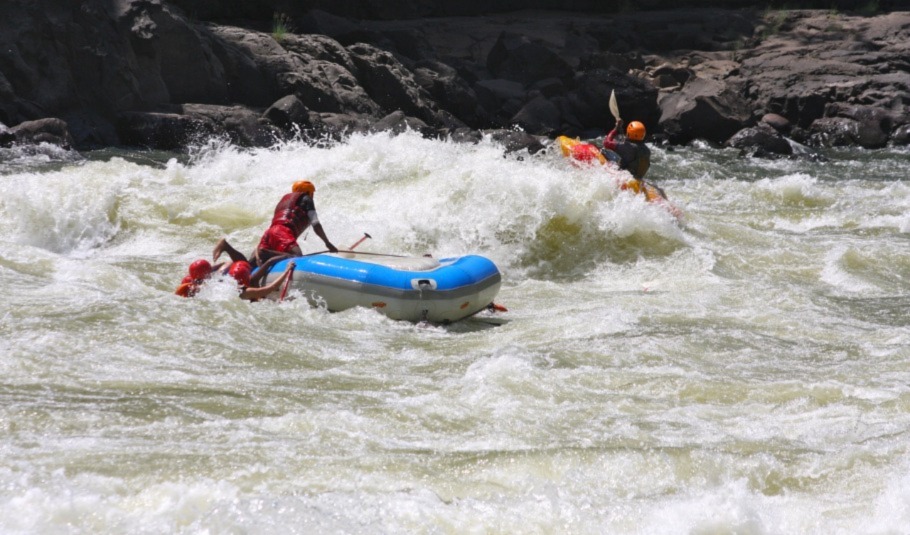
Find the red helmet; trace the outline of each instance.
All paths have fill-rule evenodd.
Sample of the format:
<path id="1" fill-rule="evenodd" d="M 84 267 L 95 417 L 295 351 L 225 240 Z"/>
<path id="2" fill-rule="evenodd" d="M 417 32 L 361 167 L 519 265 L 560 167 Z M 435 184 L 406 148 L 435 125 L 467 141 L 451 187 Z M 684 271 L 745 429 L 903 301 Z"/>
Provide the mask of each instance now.
<path id="1" fill-rule="evenodd" d="M 189 267 L 189 274 L 193 280 L 200 280 L 209 276 L 212 271 L 212 266 L 206 259 L 201 259 L 193 262 Z"/>
<path id="2" fill-rule="evenodd" d="M 252 269 L 251 265 L 245 261 L 239 261 L 232 263 L 227 273 L 232 277 L 237 280 L 240 285 L 245 286 L 249 285 Z"/>

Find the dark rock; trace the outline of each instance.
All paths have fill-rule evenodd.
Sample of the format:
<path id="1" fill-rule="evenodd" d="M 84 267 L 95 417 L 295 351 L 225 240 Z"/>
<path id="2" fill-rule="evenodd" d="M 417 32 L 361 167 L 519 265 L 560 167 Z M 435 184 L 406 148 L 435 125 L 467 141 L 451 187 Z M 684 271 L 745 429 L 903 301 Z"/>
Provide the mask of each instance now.
<path id="1" fill-rule="evenodd" d="M 251 147 L 263 147 L 272 145 L 282 136 L 274 125 L 261 119 L 261 114 L 245 107 L 239 106 L 224 106 L 205 104 L 184 104 L 181 108 L 182 113 L 192 119 L 196 119 L 207 125 L 213 135 L 227 135 L 231 142 L 240 146 Z"/>
<path id="2" fill-rule="evenodd" d="M 855 136 L 855 142 L 866 148 L 879 148 L 886 145 L 895 119 L 890 113 L 877 107 L 861 106 L 856 106 L 840 103 L 833 103 L 826 108 L 825 115 L 829 117 L 840 117 L 852 119 L 858 123 Z"/>
<path id="3" fill-rule="evenodd" d="M 0 147 L 10 147 L 14 143 L 16 139 L 16 135 L 4 124 L 0 122 Z"/>
<path id="4" fill-rule="evenodd" d="M 295 18 L 297 25 L 296 30 L 301 33 L 316 34 L 320 34 L 328 36 L 336 40 L 354 42 L 352 39 L 363 32 L 362 26 L 345 17 L 332 14 L 320 9 L 313 9 L 304 14 L 300 17 Z"/>
<path id="5" fill-rule="evenodd" d="M 120 145 L 120 141 L 114 125 L 105 117 L 90 110 L 80 110 L 65 114 L 63 118 L 66 122 L 73 139 L 74 147 L 78 150 L 88 150 Z"/>
<path id="6" fill-rule="evenodd" d="M 66 149 L 72 148 L 74 143 L 66 122 L 58 118 L 45 118 L 32 121 L 27 121 L 13 127 L 9 130 L 15 137 L 16 144 L 32 144 L 47 143 L 59 146 Z"/>
<path id="7" fill-rule="evenodd" d="M 564 82 L 557 78 L 547 78 L 533 83 L 528 89 L 538 91 L 545 97 L 550 98 L 560 95 L 564 95 L 566 92 L 566 86 Z"/>
<path id="8" fill-rule="evenodd" d="M 755 126 L 747 128 L 740 131 L 733 135 L 725 144 L 728 146 L 747 151 L 751 151 L 753 155 L 759 156 L 774 155 L 789 155 L 793 154 L 793 150 L 789 142 L 776 130 L 766 123 L 761 123 Z"/>
<path id="9" fill-rule="evenodd" d="M 353 60 L 359 71 L 358 80 L 369 95 L 382 109 L 389 112 L 398 110 L 427 122 L 434 121 L 434 107 L 428 94 L 417 84 L 412 73 L 389 53 L 363 43 L 359 43 L 348 48 Z"/>
<path id="10" fill-rule="evenodd" d="M 661 112 L 660 125 L 672 143 L 685 143 L 694 139 L 702 139 L 722 144 L 735 133 L 750 124 L 752 118 L 747 104 L 736 91 L 719 81 L 700 78 L 693 78 L 688 81 L 681 91 L 667 95 L 660 100 Z"/>
<path id="11" fill-rule="evenodd" d="M 535 154 L 546 147 L 538 136 L 519 131 L 502 129 L 485 131 L 484 133 L 490 135 L 492 140 L 502 144 L 506 149 L 507 152 L 511 152 L 526 151 L 531 154 Z"/>
<path id="12" fill-rule="evenodd" d="M 473 89 L 477 97 L 477 101 L 484 111 L 490 111 L 490 121 L 500 125 L 505 126 L 520 109 L 526 100 L 527 92 L 523 85 L 517 82 L 501 79 L 493 79 L 491 80 L 481 80 L 474 84 Z"/>
<path id="13" fill-rule="evenodd" d="M 400 134 L 409 131 L 413 131 L 418 132 L 427 137 L 434 135 L 436 131 L 428 126 L 427 124 L 419 119 L 407 116 L 401 111 L 395 111 L 371 125 L 371 130 L 378 132 L 390 132 L 394 134 Z"/>
<path id="14" fill-rule="evenodd" d="M 489 53 L 487 60 L 487 68 L 495 77 L 516 81 L 524 85 L 547 78 L 571 79 L 573 75 L 573 68 L 557 54 L 549 48 L 540 40 L 533 39 L 529 36 L 510 32 L 503 32 Z"/>
<path id="15" fill-rule="evenodd" d="M 528 102 L 510 121 L 519 126 L 529 133 L 537 135 L 552 136 L 558 135 L 562 121 L 561 114 L 559 108 L 550 101 L 541 95 Z"/>
<path id="16" fill-rule="evenodd" d="M 274 103 L 263 113 L 263 117 L 283 129 L 290 130 L 296 126 L 304 128 L 310 126 L 309 111 L 296 95 L 287 95 Z"/>
<path id="17" fill-rule="evenodd" d="M 421 62 L 414 72 L 415 81 L 433 98 L 440 108 L 446 110 L 466 124 L 477 128 L 488 126 L 492 119 L 490 115 L 478 102 L 478 96 L 470 85 L 454 68 L 437 61 Z"/>
<path id="18" fill-rule="evenodd" d="M 684 143 L 697 137 L 720 143 L 770 111 L 791 122 L 790 138 L 817 144 L 846 143 L 869 147 L 902 142 L 910 116 L 906 95 L 910 93 L 910 13 L 896 11 L 868 18 L 818 11 L 789 11 L 772 33 L 754 34 L 757 27 L 771 28 L 773 15 L 750 11 L 679 9 L 614 13 L 599 5 L 584 13 L 524 11 L 498 15 L 479 3 L 361 2 L 324 2 L 179 0 L 188 16 L 167 0 L 7 1 L 0 17 L 0 121 L 8 125 L 51 116 L 66 119 L 75 146 L 88 148 L 123 142 L 177 148 L 201 135 L 226 135 L 240 144 L 265 145 L 296 123 L 317 136 L 369 131 L 377 121 L 388 119 L 392 128 L 417 119 L 433 130 L 469 138 L 462 129 L 506 128 L 515 123 L 530 131 L 553 134 L 603 131 L 614 124 L 606 102 L 615 89 L 624 120 L 643 120 L 652 138 Z M 261 30 L 199 22 L 200 13 L 223 14 Z M 267 32 L 276 11 L 292 16 L 289 33 L 274 36 Z M 412 17 L 470 14 L 476 17 L 417 20 Z M 409 21 L 386 15 L 405 12 Z M 298 103 L 276 104 L 291 95 Z"/>
<path id="19" fill-rule="evenodd" d="M 827 147 L 846 146 L 855 144 L 859 136 L 860 123 L 852 119 L 841 117 L 823 117 L 813 122 L 809 129 L 808 143 L 813 146 Z"/>
<path id="20" fill-rule="evenodd" d="M 190 117 L 176 113 L 146 112 L 124 112 L 118 115 L 116 124 L 117 132 L 122 142 L 129 146 L 138 146 L 161 150 L 178 150 L 200 141 L 206 137 L 216 133 L 215 125 L 209 120 Z"/>
<path id="21" fill-rule="evenodd" d="M 567 95 L 568 112 L 578 120 L 584 128 L 612 128 L 615 121 L 609 110 L 609 99 L 611 92 L 615 91 L 622 119 L 627 121 L 637 120 L 643 122 L 649 131 L 653 131 L 657 125 L 659 114 L 657 103 L 658 90 L 644 79 L 631 76 L 614 69 L 599 69 L 584 73 L 575 80 L 575 89 Z"/>
<path id="22" fill-rule="evenodd" d="M 791 130 L 791 123 L 784 117 L 778 114 L 772 113 L 766 113 L 761 118 L 761 122 L 772 127 L 778 132 L 785 134 Z"/>
<path id="23" fill-rule="evenodd" d="M 659 85 L 659 87 L 680 86 L 684 85 L 694 74 L 692 70 L 686 67 L 664 64 L 652 70 L 652 76 L 660 80 L 664 80 L 664 85 Z"/>
<path id="24" fill-rule="evenodd" d="M 891 140 L 894 145 L 906 145 L 910 144 L 910 124 L 906 124 L 896 129 L 892 135 Z"/>
<path id="25" fill-rule="evenodd" d="M 341 139 L 355 133 L 367 133 L 371 131 L 371 126 L 374 120 L 371 116 L 367 116 L 355 114 L 317 113 L 310 113 L 311 132 L 314 137 L 323 137 L 327 136 L 336 139 Z"/>
<path id="26" fill-rule="evenodd" d="M 643 70 L 646 65 L 640 54 L 634 53 L 617 53 L 610 51 L 604 51 L 593 54 L 584 60 L 578 70 L 608 69 L 612 68 L 627 73 L 632 70 Z"/>

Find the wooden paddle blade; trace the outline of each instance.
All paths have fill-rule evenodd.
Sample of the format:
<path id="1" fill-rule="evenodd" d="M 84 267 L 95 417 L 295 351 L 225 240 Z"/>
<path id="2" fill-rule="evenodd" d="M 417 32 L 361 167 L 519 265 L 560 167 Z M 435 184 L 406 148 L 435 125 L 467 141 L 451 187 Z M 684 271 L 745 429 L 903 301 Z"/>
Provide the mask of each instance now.
<path id="1" fill-rule="evenodd" d="M 621 119 L 617 101 L 615 94 L 615 90 L 612 90 L 609 101 L 609 106 L 612 116 L 618 121 Z"/>

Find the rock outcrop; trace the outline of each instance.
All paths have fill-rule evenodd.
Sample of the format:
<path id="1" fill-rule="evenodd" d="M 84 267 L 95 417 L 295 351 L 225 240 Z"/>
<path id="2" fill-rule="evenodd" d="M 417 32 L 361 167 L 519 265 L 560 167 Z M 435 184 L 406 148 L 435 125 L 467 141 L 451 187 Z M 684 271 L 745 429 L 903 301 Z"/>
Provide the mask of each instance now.
<path id="1" fill-rule="evenodd" d="M 644 122 L 653 138 L 679 144 L 700 138 L 760 155 L 788 155 L 786 135 L 801 143 L 821 146 L 856 145 L 871 148 L 908 143 L 910 119 L 910 13 L 900 12 L 864 17 L 821 11 L 681 10 L 599 15 L 532 11 L 496 15 L 402 20 L 355 20 L 316 10 L 290 11 L 286 27 L 264 32 L 262 26 L 201 22 L 166 0 L 6 0 L 0 23 L 0 125 L 0 145 L 47 142 L 82 149 L 118 144 L 177 150 L 208 136 L 221 136 L 243 146 L 265 146 L 293 136 L 342 136 L 350 132 L 412 129 L 427 135 L 472 141 L 489 132 L 516 149 L 538 150 L 542 138 L 558 135 L 596 137 L 614 125 L 606 100 L 615 90 L 624 119 Z"/>

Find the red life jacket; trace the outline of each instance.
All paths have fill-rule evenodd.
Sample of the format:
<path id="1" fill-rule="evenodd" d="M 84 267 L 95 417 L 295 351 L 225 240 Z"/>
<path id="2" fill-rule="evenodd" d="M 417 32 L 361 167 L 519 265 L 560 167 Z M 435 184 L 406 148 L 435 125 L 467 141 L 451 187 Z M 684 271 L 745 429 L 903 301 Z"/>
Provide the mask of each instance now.
<path id="1" fill-rule="evenodd" d="M 306 209 L 302 205 L 302 197 L 309 196 L 305 193 L 289 193 L 282 197 L 275 209 L 271 225 L 284 225 L 291 229 L 294 233 L 295 237 L 299 236 L 310 224 Z"/>

